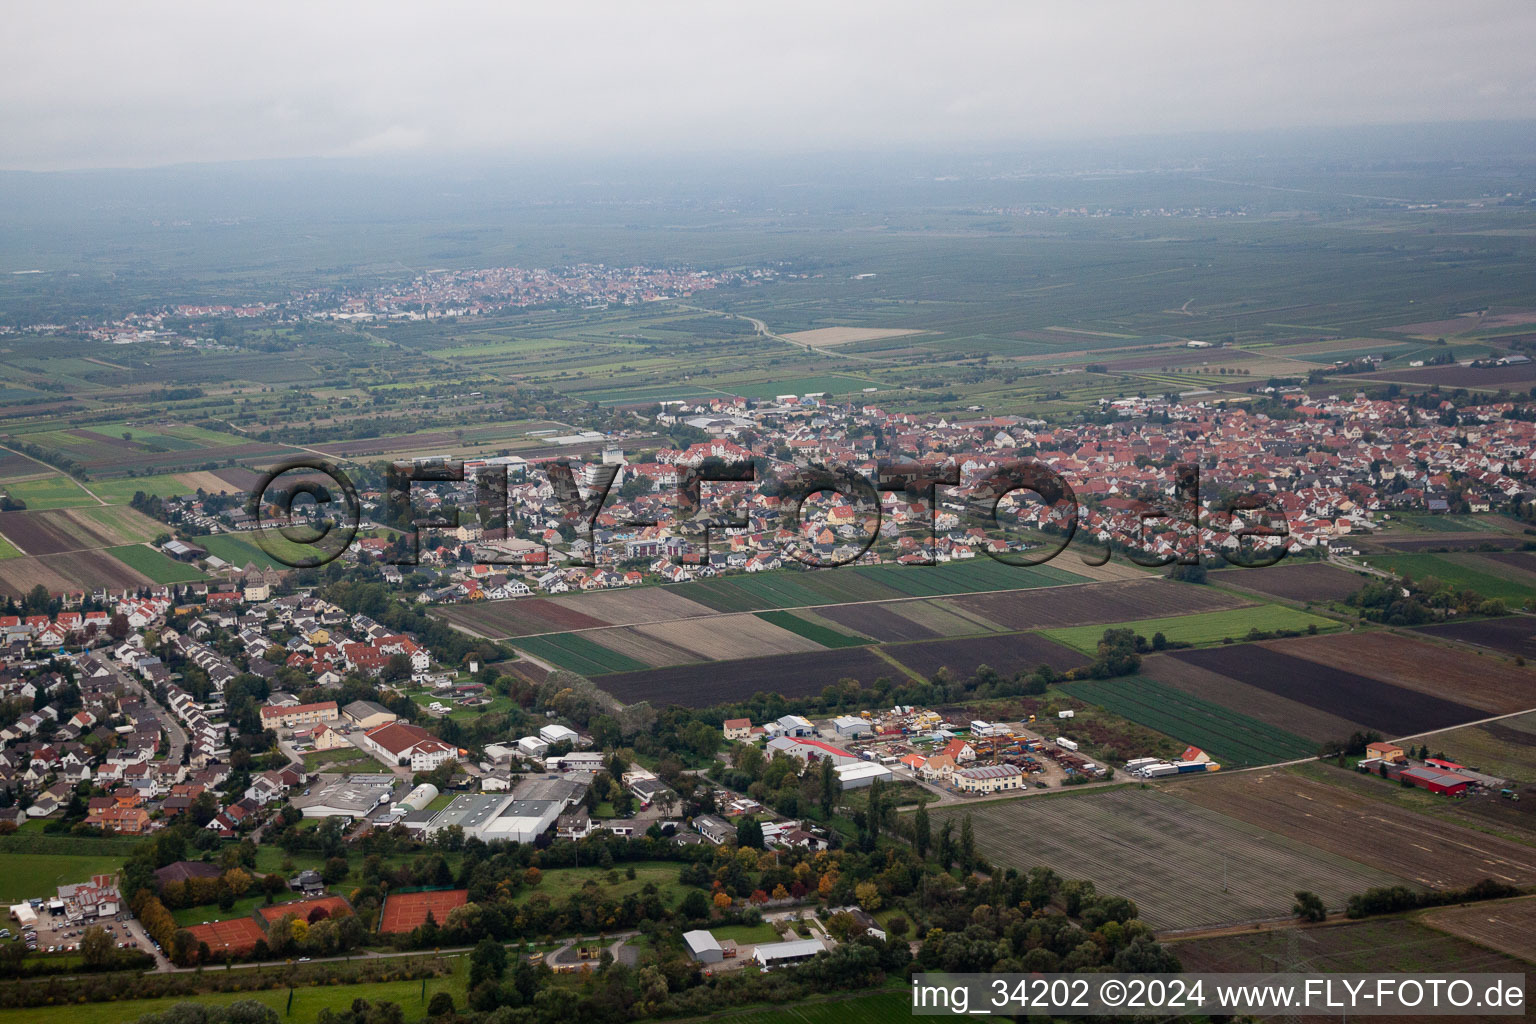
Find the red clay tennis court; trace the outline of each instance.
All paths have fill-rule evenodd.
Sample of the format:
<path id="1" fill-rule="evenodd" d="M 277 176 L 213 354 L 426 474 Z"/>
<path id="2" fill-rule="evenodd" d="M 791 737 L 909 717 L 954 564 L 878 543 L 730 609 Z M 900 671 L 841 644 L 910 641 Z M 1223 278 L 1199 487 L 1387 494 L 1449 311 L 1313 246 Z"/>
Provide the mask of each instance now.
<path id="1" fill-rule="evenodd" d="M 257 942 L 265 939 L 265 932 L 255 920 L 249 917 L 239 918 L 192 926 L 188 930 L 198 941 L 207 944 L 211 952 L 224 952 L 243 953 L 251 951 Z"/>
<path id="2" fill-rule="evenodd" d="M 448 913 L 454 908 L 467 903 L 467 889 L 457 889 L 395 894 L 388 895 L 383 905 L 379 931 L 384 934 L 406 933 L 425 923 L 429 911 L 438 925 L 446 925 Z"/>

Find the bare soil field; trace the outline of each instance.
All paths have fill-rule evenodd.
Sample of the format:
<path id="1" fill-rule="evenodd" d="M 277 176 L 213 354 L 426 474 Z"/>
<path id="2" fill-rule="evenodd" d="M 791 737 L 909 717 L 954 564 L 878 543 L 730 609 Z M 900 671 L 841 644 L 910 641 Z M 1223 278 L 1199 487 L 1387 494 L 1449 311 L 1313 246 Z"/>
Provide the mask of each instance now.
<path id="1" fill-rule="evenodd" d="M 1526 584 L 1536 584 L 1536 552 L 1526 551 L 1504 551 L 1485 553 L 1480 556 L 1482 561 L 1495 564 L 1488 567 L 1491 572 L 1498 572 L 1501 568 Z"/>
<path id="2" fill-rule="evenodd" d="M 828 327 L 785 334 L 781 336 L 796 343 L 816 347 L 834 347 L 847 344 L 928 333 L 922 330 L 908 329 L 888 329 L 845 327 Z"/>
<path id="3" fill-rule="evenodd" d="M 1169 656 L 1190 665 L 1212 671 L 1352 721 L 1360 721 L 1390 736 L 1399 737 L 1485 718 L 1487 712 L 1455 701 L 1410 690 L 1330 666 L 1295 657 L 1262 643 L 1230 645 L 1175 653 Z"/>
<path id="4" fill-rule="evenodd" d="M 667 589 L 658 587 L 646 587 L 633 590 L 605 592 L 550 598 L 550 603 L 614 625 L 626 625 L 716 614 L 715 610 Z"/>
<path id="5" fill-rule="evenodd" d="M 689 707 L 703 707 L 743 700 L 758 692 L 778 693 L 790 698 L 817 695 L 827 686 L 843 678 L 854 678 L 867 685 L 880 677 L 898 677 L 899 671 L 865 647 L 855 647 L 721 662 L 714 662 L 606 675 L 597 680 L 600 687 L 626 703 L 649 701 L 656 705 L 678 704 Z"/>
<path id="6" fill-rule="evenodd" d="M 827 606 L 817 609 L 817 614 L 839 625 L 886 642 L 937 638 L 941 635 L 937 630 L 920 624 L 908 617 L 896 614 L 896 610 L 903 602 L 882 604 L 860 604 Z"/>
<path id="7" fill-rule="evenodd" d="M 1536 944 L 1531 940 L 1536 933 L 1536 897 L 1526 897 L 1436 909 L 1418 918 L 1425 925 L 1494 949 L 1531 963 L 1536 963 Z"/>
<path id="8" fill-rule="evenodd" d="M 949 597 L 923 601 L 896 601 L 887 606 L 892 613 L 917 625 L 933 630 L 937 636 L 965 636 L 982 633 L 1007 631 L 997 623 L 963 607 Z"/>
<path id="9" fill-rule="evenodd" d="M 1536 382 L 1536 363 L 1479 368 L 1458 365 L 1392 370 L 1378 370 L 1372 373 L 1358 375 L 1363 379 L 1438 385 L 1447 387 L 1488 388 L 1525 388 Z"/>
<path id="10" fill-rule="evenodd" d="M 1527 885 L 1536 880 L 1536 848 L 1469 829 L 1435 816 L 1420 814 L 1345 788 L 1315 781 L 1283 768 L 1168 783 L 1169 791 L 1188 801 L 1265 829 L 1274 830 L 1308 845 L 1399 876 L 1431 890 L 1461 888 L 1490 877 L 1510 885 Z"/>
<path id="11" fill-rule="evenodd" d="M 669 643 L 654 636 L 644 635 L 633 627 L 614 627 L 609 629 L 593 630 L 585 634 L 586 638 L 608 649 L 629 657 L 653 667 L 660 667 L 684 664 L 700 660 L 699 655 L 688 649 Z"/>
<path id="12" fill-rule="evenodd" d="M 153 582 L 102 551 L 76 551 L 42 556 L 32 556 L 0 560 L 0 592 L 19 599 L 39 583 L 52 593 L 92 590 L 99 587 L 118 589 L 144 586 Z"/>
<path id="13" fill-rule="evenodd" d="M 1367 728 L 1364 724 L 1309 706 L 1218 673 L 1163 655 L 1154 655 L 1144 659 L 1141 671 L 1143 675 L 1192 695 L 1319 742 L 1344 737 Z"/>
<path id="14" fill-rule="evenodd" d="M 0 532 L 29 555 L 46 555 L 72 551 L 109 547 L 143 541 L 166 529 L 131 508 L 95 506 L 73 509 L 0 513 Z"/>
<path id="15" fill-rule="evenodd" d="M 40 464 L 25 456 L 6 450 L 0 450 L 0 481 L 15 480 L 48 474 L 53 472 L 51 468 Z"/>
<path id="16" fill-rule="evenodd" d="M 1272 969 L 1295 956 L 1304 962 L 1306 970 L 1325 972 L 1425 972 L 1522 973 L 1528 969 L 1524 962 L 1433 928 L 1424 918 L 1389 918 L 1334 922 L 1320 927 L 1287 927 L 1189 939 L 1174 938 L 1170 947 L 1188 972 L 1238 973 Z M 1509 1021 L 1508 1017 L 1457 1016 L 1458 1024 L 1496 1024 Z M 1300 1017 L 1300 1022 L 1334 1021 L 1338 1018 Z M 1487 909 L 1503 905 L 1497 903 L 1476 905 Z"/>
<path id="17" fill-rule="evenodd" d="M 972 675 L 979 666 L 986 665 L 1007 677 L 1021 671 L 1030 672 L 1044 663 L 1059 672 L 1087 663 L 1089 659 L 1076 651 L 1034 634 L 1009 634 L 907 643 L 883 648 L 884 652 L 926 678 L 931 678 L 942 668 L 947 668 L 951 676 L 963 679 Z"/>
<path id="18" fill-rule="evenodd" d="M 1518 667 L 1511 663 L 1462 648 L 1425 642 L 1402 633 L 1374 632 L 1318 636 L 1268 642 L 1266 646 L 1286 654 L 1330 666 L 1348 666 L 1359 674 L 1422 693 L 1449 698 L 1496 715 L 1536 708 L 1536 669 Z"/>
<path id="19" fill-rule="evenodd" d="M 1330 908 L 1341 908 L 1349 896 L 1375 886 L 1403 883 L 1400 877 L 1309 846 L 1278 830 L 1252 825 L 1153 788 L 1127 787 L 1066 796 L 1031 797 L 947 808 L 935 814 L 934 828 L 970 813 L 978 848 L 998 867 L 1030 868 L 1044 863 L 1067 877 L 1093 879 L 1099 891 L 1127 896 L 1137 904 L 1142 919 L 1159 929 L 1178 929 L 1288 916 L 1296 889 L 1315 890 Z"/>
<path id="20" fill-rule="evenodd" d="M 1529 661 L 1536 661 L 1536 617 L 1525 615 L 1515 615 L 1502 618 L 1418 627 L 1418 631 L 1428 635 L 1483 647 L 1512 655 L 1525 657 Z"/>
<path id="21" fill-rule="evenodd" d="M 822 645 L 747 613 L 699 619 L 682 619 L 666 622 L 643 624 L 632 627 L 636 632 L 695 653 L 695 660 L 730 660 L 762 657 L 823 650 Z"/>
<path id="22" fill-rule="evenodd" d="M 1266 595 L 1299 602 L 1325 602 L 1343 600 L 1359 590 L 1366 581 L 1366 577 L 1322 562 L 1286 563 L 1257 569 L 1241 569 L 1219 572 L 1213 578 L 1215 582 L 1232 585 Z"/>
<path id="23" fill-rule="evenodd" d="M 1460 532 L 1445 532 L 1433 537 L 1387 538 L 1372 542 L 1373 546 L 1378 546 L 1388 551 L 1408 553 L 1417 552 L 1456 551 L 1477 548 L 1485 544 L 1509 548 L 1518 547 L 1522 538 L 1503 533 L 1479 531 Z"/>
<path id="24" fill-rule="evenodd" d="M 1155 616 L 1167 616 L 1232 608 L 1251 603 L 1214 588 L 1142 576 L 1136 579 L 1040 590 L 963 595 L 945 600 L 968 612 L 973 612 L 1010 630 L 1064 627 L 1137 620 Z"/>
<path id="25" fill-rule="evenodd" d="M 500 639 L 605 626 L 607 622 L 555 603 L 550 598 L 528 598 L 433 609 L 434 613 L 454 624 L 486 637 Z"/>

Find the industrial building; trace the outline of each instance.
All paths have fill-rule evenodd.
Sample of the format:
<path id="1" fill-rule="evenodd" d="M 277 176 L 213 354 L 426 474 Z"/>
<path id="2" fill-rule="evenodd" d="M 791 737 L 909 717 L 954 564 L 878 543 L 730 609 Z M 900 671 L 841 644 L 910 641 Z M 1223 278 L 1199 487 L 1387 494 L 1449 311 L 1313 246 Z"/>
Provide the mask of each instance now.
<path id="1" fill-rule="evenodd" d="M 460 826 L 466 837 L 474 837 L 488 843 L 500 841 L 530 843 L 550 828 L 564 809 L 564 801 L 538 800 L 520 800 L 510 795 L 481 795 L 459 795 L 427 823 L 423 830 L 429 836 L 449 827 Z"/>
<path id="2" fill-rule="evenodd" d="M 892 782 L 894 778 L 893 772 L 884 766 L 871 762 L 860 761 L 844 765 L 836 765 L 834 769 L 841 791 L 867 787 L 877 780 L 886 783 Z"/>
<path id="3" fill-rule="evenodd" d="M 340 816 L 363 817 L 389 799 L 396 781 L 395 776 L 388 774 L 356 775 L 335 780 L 305 795 L 294 795 L 289 801 L 306 817 L 313 818 Z"/>
<path id="4" fill-rule="evenodd" d="M 1472 779 L 1456 774 L 1428 767 L 1414 767 L 1401 770 L 1400 777 L 1437 795 L 1462 796 L 1473 783 Z"/>
<path id="5" fill-rule="evenodd" d="M 871 735 L 873 731 L 871 723 L 866 719 L 856 716 L 840 716 L 832 719 L 831 723 L 839 739 L 848 739 Z"/>
<path id="6" fill-rule="evenodd" d="M 769 757 L 788 755 L 808 762 L 818 758 L 826 758 L 831 760 L 834 766 L 853 763 L 860 759 L 848 751 L 814 739 L 793 738 L 786 735 L 777 737 L 769 741 L 766 746 Z"/>

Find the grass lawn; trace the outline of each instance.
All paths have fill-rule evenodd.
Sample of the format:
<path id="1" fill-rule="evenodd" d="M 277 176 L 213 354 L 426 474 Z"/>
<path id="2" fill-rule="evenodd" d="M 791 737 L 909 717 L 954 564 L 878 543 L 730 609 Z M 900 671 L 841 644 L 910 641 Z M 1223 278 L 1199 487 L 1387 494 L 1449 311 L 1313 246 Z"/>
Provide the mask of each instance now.
<path id="1" fill-rule="evenodd" d="M 113 873 L 121 869 L 123 857 L 110 855 L 71 855 L 14 853 L 6 852 L 3 856 L 3 871 L 0 871 L 0 900 L 9 905 L 30 898 L 54 896 L 58 885 L 79 882 L 88 882 L 93 874 Z"/>
<path id="2" fill-rule="evenodd" d="M 543 894 L 555 902 L 560 902 L 581 891 L 583 885 L 590 880 L 596 882 L 606 896 L 619 899 L 632 893 L 639 893 L 647 883 L 654 883 L 664 904 L 671 906 L 687 888 L 679 882 L 679 873 L 683 865 L 676 862 L 638 861 L 617 866 L 611 869 L 598 867 L 558 868 L 544 871 L 539 886 L 522 888 L 516 897 L 517 901 L 525 901 L 535 893 Z M 632 866 L 636 872 L 636 879 L 627 879 L 625 870 Z M 610 870 L 618 880 L 615 884 L 608 881 Z"/>
<path id="3" fill-rule="evenodd" d="M 21 557 L 21 552 L 0 534 L 0 560 L 12 558 Z"/>
<path id="4" fill-rule="evenodd" d="M 779 941 L 778 934 L 769 923 L 763 922 L 756 925 L 729 925 L 713 927 L 709 929 L 716 939 L 722 941 L 732 941 L 739 945 L 754 945 Z"/>
<path id="5" fill-rule="evenodd" d="M 276 845 L 258 845 L 255 870 L 264 874 L 271 872 L 283 872 L 287 878 L 301 869 L 320 869 L 323 865 L 323 859 L 319 855 L 300 851 L 291 855 Z M 284 871 L 282 865 L 289 860 L 293 866 L 292 871 Z"/>
<path id="6" fill-rule="evenodd" d="M 219 534 L 194 538 L 193 543 L 206 549 L 211 554 L 240 567 L 252 562 L 259 568 L 275 568 L 284 571 L 288 566 L 271 558 L 249 535 Z M 297 561 L 316 556 L 320 552 L 315 547 L 288 542 L 276 529 L 266 531 L 266 537 L 277 552 Z"/>
<path id="7" fill-rule="evenodd" d="M 1283 606 L 1266 604 L 1253 607 L 1116 623 L 1046 630 L 1041 635 L 1085 653 L 1094 654 L 1105 630 L 1128 628 L 1150 640 L 1156 632 L 1162 632 L 1169 641 L 1203 645 L 1217 643 L 1226 638 L 1240 641 L 1253 628 L 1263 631 L 1295 630 L 1304 631 L 1313 624 L 1322 633 L 1339 627 L 1336 621 Z"/>
<path id="8" fill-rule="evenodd" d="M 6 484 L 5 488 L 13 498 L 23 501 L 29 510 L 43 510 L 98 505 L 99 503 L 88 494 L 70 477 L 58 474 L 39 479 L 22 481 Z"/>
<path id="9" fill-rule="evenodd" d="M 460 956 L 450 958 L 454 966 L 451 975 L 426 980 L 424 1001 L 422 980 L 296 988 L 293 992 L 292 1012 L 287 1014 L 289 991 L 286 987 L 251 992 L 205 993 L 190 997 L 173 997 L 0 1010 L 0 1024 L 119 1024 L 152 1012 L 162 1012 L 183 1001 L 207 1006 L 224 1006 L 243 1000 L 255 1000 L 276 1010 L 286 1024 L 314 1024 L 325 1009 L 344 1013 L 355 999 L 363 998 L 373 1002 L 396 1002 L 402 1006 L 406 1020 L 421 1020 L 425 1015 L 426 1002 L 440 990 L 452 994 L 456 1006 L 464 1007 L 467 989 L 468 958 Z"/>
<path id="10" fill-rule="evenodd" d="M 200 581 L 207 577 L 194 567 L 171 558 L 160 551 L 143 544 L 133 544 L 106 549 L 108 554 L 160 584 Z"/>
<path id="11" fill-rule="evenodd" d="M 266 905 L 265 894 L 253 896 L 247 896 L 236 901 L 229 910 L 224 910 L 216 904 L 211 904 L 177 909 L 171 914 L 179 925 L 188 926 L 214 921 L 229 920 L 251 916 L 258 906 Z M 275 898 L 274 903 L 283 903 L 303 898 L 303 893 L 285 892 Z"/>

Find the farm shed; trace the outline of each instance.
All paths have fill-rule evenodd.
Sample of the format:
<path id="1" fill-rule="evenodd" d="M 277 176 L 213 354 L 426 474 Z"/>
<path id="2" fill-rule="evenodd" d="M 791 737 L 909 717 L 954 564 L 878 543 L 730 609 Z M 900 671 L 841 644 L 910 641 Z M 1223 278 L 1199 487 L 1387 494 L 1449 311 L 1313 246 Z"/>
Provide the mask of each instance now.
<path id="1" fill-rule="evenodd" d="M 754 952 L 754 957 L 760 965 L 766 968 L 808 960 L 826 949 L 821 941 L 816 939 L 804 939 L 758 945 Z"/>
<path id="2" fill-rule="evenodd" d="M 694 930 L 684 933 L 683 938 L 691 956 L 696 960 L 702 963 L 719 963 L 723 958 L 723 947 L 708 930 Z"/>
<path id="3" fill-rule="evenodd" d="M 1459 796 L 1464 794 L 1467 788 L 1472 784 L 1472 780 L 1464 777 L 1430 768 L 1421 768 L 1416 767 L 1406 769 L 1401 772 L 1401 778 L 1407 779 L 1413 784 L 1439 795 Z"/>
<path id="4" fill-rule="evenodd" d="M 839 738 L 851 738 L 870 734 L 872 730 L 870 722 L 860 717 L 854 716 L 840 716 L 833 719 L 832 724 Z"/>

